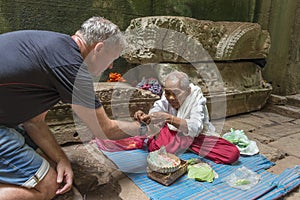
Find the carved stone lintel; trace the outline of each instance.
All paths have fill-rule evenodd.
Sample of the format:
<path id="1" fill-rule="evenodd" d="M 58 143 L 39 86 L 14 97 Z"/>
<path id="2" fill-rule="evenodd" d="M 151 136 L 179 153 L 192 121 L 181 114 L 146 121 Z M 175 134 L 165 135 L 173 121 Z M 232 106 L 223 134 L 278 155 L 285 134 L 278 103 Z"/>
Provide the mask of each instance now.
<path id="1" fill-rule="evenodd" d="M 238 22 L 216 22 L 204 20 L 198 20 L 186 17 L 166 16 L 152 16 L 133 19 L 125 32 L 128 40 L 128 47 L 122 56 L 130 63 L 134 63 L 138 64 L 145 63 L 176 62 L 193 62 L 217 60 L 229 60 L 250 59 L 265 58 L 268 54 L 270 46 L 270 37 L 268 32 L 261 29 L 260 25 L 256 23 Z"/>

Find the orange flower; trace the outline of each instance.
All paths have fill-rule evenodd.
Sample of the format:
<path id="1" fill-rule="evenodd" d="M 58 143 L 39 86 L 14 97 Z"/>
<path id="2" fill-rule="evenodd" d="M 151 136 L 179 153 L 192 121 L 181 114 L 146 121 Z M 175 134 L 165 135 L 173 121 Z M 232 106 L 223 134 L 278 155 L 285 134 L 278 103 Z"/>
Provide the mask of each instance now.
<path id="1" fill-rule="evenodd" d="M 116 73 L 112 73 L 112 71 L 109 75 L 109 79 L 108 82 L 126 82 L 126 80 L 120 75 L 122 74 Z"/>

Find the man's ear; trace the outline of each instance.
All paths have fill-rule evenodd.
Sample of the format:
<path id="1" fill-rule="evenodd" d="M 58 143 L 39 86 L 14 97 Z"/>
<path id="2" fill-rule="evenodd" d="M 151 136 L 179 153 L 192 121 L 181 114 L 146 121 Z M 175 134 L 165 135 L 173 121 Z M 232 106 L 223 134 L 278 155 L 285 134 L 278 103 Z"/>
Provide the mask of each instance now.
<path id="1" fill-rule="evenodd" d="M 100 52 L 104 45 L 104 43 L 102 42 L 98 42 L 95 46 L 95 48 L 96 52 Z"/>

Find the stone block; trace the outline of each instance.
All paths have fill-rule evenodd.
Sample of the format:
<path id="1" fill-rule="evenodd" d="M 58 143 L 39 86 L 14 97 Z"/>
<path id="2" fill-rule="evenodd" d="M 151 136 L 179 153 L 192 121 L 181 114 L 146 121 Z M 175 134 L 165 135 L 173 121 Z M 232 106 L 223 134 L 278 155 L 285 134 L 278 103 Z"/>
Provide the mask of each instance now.
<path id="1" fill-rule="evenodd" d="M 129 63 L 148 63 L 171 62 L 195 62 L 213 60 L 232 60 L 249 59 L 266 58 L 270 47 L 270 37 L 268 32 L 261 29 L 260 25 L 256 23 L 238 22 L 216 22 L 204 20 L 198 20 L 186 17 L 168 16 L 152 16 L 133 19 L 125 32 L 129 43 L 128 48 L 123 56 Z"/>
<path id="2" fill-rule="evenodd" d="M 285 105 L 287 103 L 287 99 L 286 97 L 273 94 L 271 94 L 268 100 L 268 103 L 276 105 Z"/>
<path id="3" fill-rule="evenodd" d="M 266 103 L 267 99 L 271 92 L 271 90 L 269 89 L 252 89 L 254 90 L 246 91 L 238 91 L 224 94 L 220 95 L 215 95 L 207 96 L 207 105 L 210 112 L 210 115 L 211 119 L 216 119 L 225 117 L 232 116 L 244 113 L 248 113 L 248 112 L 260 110 Z M 225 115 L 224 113 L 225 110 Z"/>
<path id="4" fill-rule="evenodd" d="M 297 95 L 292 95 L 286 96 L 287 100 L 287 103 L 292 106 L 299 107 L 300 107 L 300 94 L 295 94 Z"/>
<path id="5" fill-rule="evenodd" d="M 277 113 L 285 116 L 290 117 L 297 119 L 300 119 L 300 107 L 297 107 L 289 105 L 267 105 L 266 109 L 269 111 Z"/>
<path id="6" fill-rule="evenodd" d="M 110 194 L 108 195 L 118 197 L 120 190 L 120 186 L 114 177 L 114 172 L 118 171 L 116 166 L 100 152 L 94 144 L 86 144 L 82 144 L 63 147 L 64 151 L 71 162 L 74 174 L 74 184 L 80 193 L 83 197 L 87 197 L 87 195 L 97 194 L 97 196 L 106 194 L 109 190 Z"/>

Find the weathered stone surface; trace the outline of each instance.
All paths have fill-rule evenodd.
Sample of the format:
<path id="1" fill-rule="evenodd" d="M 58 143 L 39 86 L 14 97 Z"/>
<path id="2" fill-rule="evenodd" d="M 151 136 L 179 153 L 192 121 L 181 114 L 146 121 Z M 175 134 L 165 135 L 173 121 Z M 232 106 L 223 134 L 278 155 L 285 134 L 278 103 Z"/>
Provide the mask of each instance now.
<path id="1" fill-rule="evenodd" d="M 290 168 L 292 168 L 296 166 L 294 165 L 299 165 L 300 163 L 300 158 L 298 157 L 291 156 L 288 156 L 284 157 L 284 158 L 277 161 L 275 166 L 274 166 L 267 170 L 268 171 L 275 174 L 279 174 L 283 172 L 287 167 Z"/>
<path id="2" fill-rule="evenodd" d="M 283 123 L 285 124 L 280 124 L 276 126 L 272 126 L 258 129 L 256 131 L 257 134 L 264 135 L 264 136 L 272 138 L 273 140 L 277 140 L 283 137 L 292 135 L 298 133 L 300 129 L 300 127 L 299 125 L 295 125 L 291 123 Z"/>
<path id="3" fill-rule="evenodd" d="M 292 95 L 286 96 L 287 100 L 288 100 L 288 104 L 293 106 L 300 107 L 300 94 L 295 94 L 297 95 Z"/>
<path id="4" fill-rule="evenodd" d="M 246 132 L 253 131 L 257 128 L 255 126 L 248 124 L 243 123 L 239 121 L 239 116 L 232 116 L 234 117 L 229 117 L 225 119 L 225 122 L 223 128 L 222 133 L 230 132 L 230 129 L 233 128 L 237 130 L 244 130 Z M 214 120 L 212 120 L 212 123 L 215 124 Z"/>
<path id="5" fill-rule="evenodd" d="M 274 139 L 270 137 L 263 135 L 260 134 L 255 131 L 251 132 L 245 132 L 245 133 L 250 140 L 254 140 L 259 142 L 260 143 L 268 145 L 267 144 L 274 141 Z"/>
<path id="6" fill-rule="evenodd" d="M 268 98 L 268 103 L 278 105 L 285 105 L 287 103 L 287 99 L 286 97 L 273 94 L 271 94 L 269 100 Z"/>
<path id="7" fill-rule="evenodd" d="M 277 140 L 271 143 L 269 143 L 270 145 L 279 149 L 285 152 L 290 155 L 294 156 L 298 158 L 300 158 L 299 151 L 300 153 L 300 129 L 299 127 L 297 133 L 292 135 L 288 135 L 285 137 L 281 137 Z M 300 166 L 300 163 L 298 163 L 299 164 Z"/>
<path id="8" fill-rule="evenodd" d="M 118 182 L 120 185 L 122 189 L 119 195 L 121 199 L 128 200 L 149 200 L 149 199 L 133 182 L 133 181 L 124 175 L 120 177 L 119 176 Z"/>
<path id="9" fill-rule="evenodd" d="M 251 115 L 241 115 L 237 121 L 240 121 L 242 123 L 251 125 L 257 128 L 256 130 L 258 130 L 263 127 L 271 127 L 279 125 L 278 123 L 272 121 L 267 118 L 263 118 L 253 115 L 249 114 Z"/>
<path id="10" fill-rule="evenodd" d="M 261 30 L 260 24 L 240 22 L 215 22 L 203 20 L 198 20 L 186 17 L 166 16 L 152 16 L 150 17 L 137 18 L 132 20 L 125 32 L 128 38 L 129 46 L 126 52 L 123 56 L 129 63 L 145 63 L 174 62 L 194 62 L 212 60 L 233 60 L 249 58 L 266 58 L 270 45 L 270 37 L 267 31 Z"/>
<path id="11" fill-rule="evenodd" d="M 251 115 L 256 116 L 262 119 L 263 120 L 268 120 L 278 124 L 281 123 L 287 122 L 291 122 L 295 120 L 294 118 L 281 115 L 273 112 L 263 111 L 258 111 L 256 112 L 252 112 Z"/>
<path id="12" fill-rule="evenodd" d="M 297 187 L 293 190 L 291 191 L 293 192 L 289 193 L 285 196 L 285 200 L 299 200 L 300 198 L 300 187 L 299 186 Z"/>
<path id="13" fill-rule="evenodd" d="M 240 91 L 230 93 L 226 93 L 226 95 L 212 95 L 211 97 L 207 97 L 207 105 L 209 110 L 213 110 L 214 108 L 214 111 L 210 113 L 212 119 L 217 119 L 217 118 L 226 116 L 226 117 L 244 113 L 248 113 L 248 112 L 260 110 L 264 106 L 271 91 L 270 89 L 255 89 L 257 90 L 253 90 L 238 92 Z M 226 109 L 226 115 L 222 114 L 224 113 L 224 105 Z"/>
<path id="14" fill-rule="evenodd" d="M 281 159 L 285 157 L 285 155 L 284 151 L 282 151 L 268 145 L 260 143 L 259 141 L 256 141 L 258 148 L 261 154 L 265 156 L 268 159 L 273 162 L 277 162 L 276 161 Z"/>
<path id="15" fill-rule="evenodd" d="M 288 106 L 278 105 L 267 105 L 266 109 L 273 112 L 280 114 L 285 116 L 292 117 L 299 119 L 300 119 L 300 107 L 291 106 L 287 105 Z"/>
<path id="16" fill-rule="evenodd" d="M 62 195 L 58 195 L 54 198 L 52 199 L 55 200 L 82 200 L 83 198 L 83 197 L 80 193 L 76 188 L 74 185 L 71 190 L 68 192 Z"/>
<path id="17" fill-rule="evenodd" d="M 74 183 L 76 187 L 82 196 L 85 196 L 93 194 L 104 195 L 108 193 L 107 188 L 110 188 L 111 196 L 119 197 L 120 190 L 120 186 L 113 177 L 117 170 L 116 166 L 100 152 L 94 144 L 81 144 L 79 145 L 75 145 L 63 147 L 63 149 L 67 155 L 71 162 L 74 173 Z"/>

